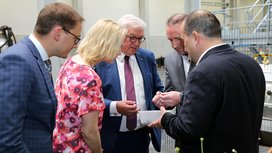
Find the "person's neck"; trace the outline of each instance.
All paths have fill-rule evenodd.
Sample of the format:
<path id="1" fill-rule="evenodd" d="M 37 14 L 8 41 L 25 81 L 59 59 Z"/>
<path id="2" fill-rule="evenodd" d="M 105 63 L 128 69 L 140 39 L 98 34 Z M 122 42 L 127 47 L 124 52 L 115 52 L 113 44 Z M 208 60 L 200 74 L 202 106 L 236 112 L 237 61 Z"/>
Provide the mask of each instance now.
<path id="1" fill-rule="evenodd" d="M 206 39 L 207 40 L 202 43 L 203 48 L 202 46 L 200 50 L 201 52 L 202 50 L 202 53 L 206 52 L 208 49 L 214 46 L 222 44 L 224 42 L 220 39 L 216 38 L 213 39 L 210 38 Z"/>
<path id="2" fill-rule="evenodd" d="M 86 65 L 90 66 L 90 64 L 89 64 L 82 58 L 80 54 L 77 54 L 73 56 L 72 59 L 73 61 L 77 63 L 82 65 Z"/>
<path id="3" fill-rule="evenodd" d="M 50 39 L 47 39 L 48 35 L 43 35 L 45 36 L 35 33 L 34 31 L 33 33 L 34 37 L 38 40 L 47 53 L 49 57 L 55 56 L 54 55 L 51 48 L 53 47 L 51 46 L 55 46 L 51 44 L 53 43 L 48 40 Z"/>

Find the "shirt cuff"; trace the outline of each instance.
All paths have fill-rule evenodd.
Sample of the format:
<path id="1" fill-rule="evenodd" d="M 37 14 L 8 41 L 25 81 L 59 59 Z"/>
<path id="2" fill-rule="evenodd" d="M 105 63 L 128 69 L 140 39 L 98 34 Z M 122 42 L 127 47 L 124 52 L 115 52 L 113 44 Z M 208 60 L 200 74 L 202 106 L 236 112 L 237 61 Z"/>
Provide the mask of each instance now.
<path id="1" fill-rule="evenodd" d="M 110 116 L 121 116 L 121 115 L 117 110 L 117 106 L 116 108 L 117 102 L 118 101 L 112 101 L 110 104 Z"/>

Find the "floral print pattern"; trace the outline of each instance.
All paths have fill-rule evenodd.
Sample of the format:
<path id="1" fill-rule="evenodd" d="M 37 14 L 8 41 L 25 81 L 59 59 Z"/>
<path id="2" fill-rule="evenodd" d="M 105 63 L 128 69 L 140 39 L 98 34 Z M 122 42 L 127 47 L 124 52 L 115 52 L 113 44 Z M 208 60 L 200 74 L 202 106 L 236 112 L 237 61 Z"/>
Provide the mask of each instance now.
<path id="1" fill-rule="evenodd" d="M 84 141 L 81 132 L 81 119 L 82 115 L 89 113 L 89 112 L 99 110 L 99 124 L 98 126 L 100 131 L 102 127 L 102 122 L 103 112 L 105 108 L 105 105 L 102 93 L 101 82 L 100 78 L 93 69 L 89 66 L 85 65 L 81 65 L 73 61 L 70 57 L 64 64 L 61 69 L 58 77 L 56 83 L 55 90 L 58 101 L 58 104 L 56 118 L 56 126 L 53 133 L 53 145 L 54 153 L 92 153 Z"/>

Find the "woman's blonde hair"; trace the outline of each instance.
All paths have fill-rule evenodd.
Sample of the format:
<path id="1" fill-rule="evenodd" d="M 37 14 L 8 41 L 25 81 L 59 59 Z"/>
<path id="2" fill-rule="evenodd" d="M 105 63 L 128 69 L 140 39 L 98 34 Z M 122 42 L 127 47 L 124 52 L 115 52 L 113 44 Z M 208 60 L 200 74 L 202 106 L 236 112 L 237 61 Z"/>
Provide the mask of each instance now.
<path id="1" fill-rule="evenodd" d="M 127 30 L 123 28 L 117 23 L 110 19 L 100 19 L 91 27 L 87 33 L 87 34 L 79 45 L 77 51 L 84 60 L 87 63 L 93 66 L 94 65 L 102 61 L 108 62 L 112 62 L 118 55 L 121 51 L 121 46 L 127 33 Z"/>

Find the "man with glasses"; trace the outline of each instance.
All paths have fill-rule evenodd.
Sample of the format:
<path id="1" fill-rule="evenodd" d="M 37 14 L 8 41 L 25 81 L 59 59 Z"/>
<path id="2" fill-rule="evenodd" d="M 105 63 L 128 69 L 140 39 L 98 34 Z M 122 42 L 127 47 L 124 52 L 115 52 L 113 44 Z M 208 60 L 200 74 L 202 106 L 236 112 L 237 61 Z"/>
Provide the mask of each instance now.
<path id="1" fill-rule="evenodd" d="M 140 124 L 139 116 L 136 115 L 139 110 L 155 110 L 156 108 L 152 102 L 152 98 L 156 93 L 158 91 L 162 91 L 163 87 L 158 74 L 154 54 L 150 51 L 140 48 L 141 43 L 145 41 L 144 32 L 145 22 L 136 16 L 130 15 L 126 15 L 119 19 L 119 23 L 128 30 L 128 32 L 121 49 L 122 52 L 111 65 L 104 62 L 97 65 L 96 70 L 102 80 L 103 94 L 105 99 L 106 107 L 104 113 L 101 134 L 102 147 L 103 147 L 105 153 L 148 153 L 149 151 L 150 135 L 154 148 L 158 151 L 160 151 L 161 135 L 161 131 L 156 128 L 148 128 L 145 126 Z"/>
<path id="2" fill-rule="evenodd" d="M 33 32 L 30 36 L 26 37 L 20 42 L 10 47 L 4 52 L 0 54 L 0 122 L 0 152 L 15 152 L 26 153 L 30 152 L 41 153 L 49 153 L 53 152 L 52 143 L 52 135 L 55 124 L 55 118 L 57 103 L 53 85 L 50 74 L 50 57 L 54 56 L 66 58 L 70 51 L 77 46 L 82 27 L 83 17 L 79 14 L 71 7 L 63 3 L 51 3 L 43 8 L 40 12 Z"/>
<path id="3" fill-rule="evenodd" d="M 74 35 L 74 45 L 77 45 L 80 40 L 81 40 L 80 36 L 81 35 L 77 36 L 65 28 L 62 28 L 64 31 L 72 35 L 73 37 Z"/>

